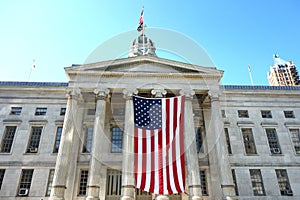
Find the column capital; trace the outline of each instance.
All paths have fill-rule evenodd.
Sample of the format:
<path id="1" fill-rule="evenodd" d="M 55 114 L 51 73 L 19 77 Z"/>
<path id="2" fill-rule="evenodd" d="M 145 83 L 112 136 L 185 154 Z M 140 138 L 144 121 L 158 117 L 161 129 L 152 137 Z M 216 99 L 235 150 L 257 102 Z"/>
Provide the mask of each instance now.
<path id="1" fill-rule="evenodd" d="M 96 88 L 95 90 L 94 88 L 94 93 L 96 96 L 98 100 L 104 100 L 109 97 L 110 90 L 107 88 Z"/>
<path id="2" fill-rule="evenodd" d="M 210 98 L 211 102 L 218 101 L 219 101 L 219 97 L 221 96 L 221 92 L 219 91 L 210 90 L 209 89 L 208 94 Z"/>
<path id="3" fill-rule="evenodd" d="M 67 96 L 72 99 L 77 99 L 75 100 L 83 101 L 83 99 L 81 91 L 79 88 L 67 88 L 65 91 Z"/>
<path id="4" fill-rule="evenodd" d="M 194 93 L 195 95 L 195 91 L 191 89 L 184 89 L 180 90 L 180 95 L 184 95 L 185 96 L 187 100 L 192 100 L 193 98 Z"/>
<path id="5" fill-rule="evenodd" d="M 162 97 L 167 94 L 167 91 L 166 90 L 162 88 L 163 89 L 152 89 L 151 92 L 152 95 L 155 95 L 155 97 Z"/>
<path id="6" fill-rule="evenodd" d="M 138 90 L 136 88 L 132 89 L 126 89 L 128 88 L 124 89 L 123 88 L 123 92 L 124 96 L 122 96 L 126 99 L 132 99 L 132 96 L 138 94 Z"/>

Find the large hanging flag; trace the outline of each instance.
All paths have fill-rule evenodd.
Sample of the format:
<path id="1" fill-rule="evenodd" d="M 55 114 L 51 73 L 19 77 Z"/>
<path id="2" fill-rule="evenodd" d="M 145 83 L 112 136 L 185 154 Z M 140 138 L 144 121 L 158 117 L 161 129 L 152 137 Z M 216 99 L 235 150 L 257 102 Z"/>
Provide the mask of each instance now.
<path id="1" fill-rule="evenodd" d="M 139 25 L 137 29 L 139 32 L 143 30 L 143 26 L 144 16 L 144 7 L 142 7 L 142 9 L 139 21 Z"/>
<path id="2" fill-rule="evenodd" d="M 134 131 L 134 146 L 135 160 L 134 160 L 136 184 L 136 188 L 155 194 L 174 194 L 184 192 L 185 180 L 184 142 L 184 106 L 185 96 L 178 96 L 180 97 L 166 98 L 153 98 L 133 97 L 134 111 L 134 122 L 135 126 Z"/>

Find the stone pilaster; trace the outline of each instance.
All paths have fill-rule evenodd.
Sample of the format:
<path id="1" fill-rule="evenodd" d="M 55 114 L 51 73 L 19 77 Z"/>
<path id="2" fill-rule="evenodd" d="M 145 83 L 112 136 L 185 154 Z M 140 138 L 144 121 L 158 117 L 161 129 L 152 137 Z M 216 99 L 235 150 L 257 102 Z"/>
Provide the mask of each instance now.
<path id="1" fill-rule="evenodd" d="M 123 155 L 122 162 L 122 193 L 121 200 L 133 200 L 135 197 L 135 187 L 134 166 L 134 134 L 133 136 L 134 131 L 134 127 L 133 102 L 132 97 L 133 95 L 138 93 L 138 91 L 136 90 L 130 90 L 124 89 L 123 91 L 125 99 L 126 99 L 125 110 L 125 124 L 123 136 L 123 147 L 122 151 Z"/>
<path id="2" fill-rule="evenodd" d="M 109 89 L 96 88 L 94 91 L 95 94 L 97 99 L 94 125 L 93 140 L 91 156 L 89 171 L 89 175 L 87 187 L 87 195 L 86 200 L 99 200 L 99 193 L 101 185 L 100 186 L 101 174 L 101 170 L 102 166 L 101 159 L 101 149 L 102 143 L 104 140 L 105 135 L 104 130 L 105 123 L 106 101 L 106 100 L 109 95 Z"/>
<path id="3" fill-rule="evenodd" d="M 184 117 L 184 137 L 185 151 L 185 155 L 187 166 L 187 172 L 188 186 L 190 199 L 195 200 L 200 200 L 202 195 L 201 188 L 200 176 L 199 167 L 199 161 L 196 148 L 196 144 L 195 131 L 193 115 L 192 101 L 193 95 L 196 93 L 192 90 L 182 90 L 181 89 L 180 94 L 185 96 Z"/>
<path id="4" fill-rule="evenodd" d="M 72 149 L 74 135 L 76 131 L 75 123 L 73 123 L 77 121 L 77 112 L 78 104 L 82 99 L 81 93 L 80 89 L 76 88 L 68 88 L 66 91 L 68 98 L 65 117 L 63 127 L 59 150 L 56 163 L 54 176 L 51 193 L 49 200 L 65 200 L 65 193 L 66 187 L 67 177 L 69 170 L 70 161 Z"/>
<path id="5" fill-rule="evenodd" d="M 226 199 L 230 198 L 235 196 L 235 193 L 233 181 L 230 164 L 229 162 L 228 155 L 226 147 L 226 139 L 224 133 L 224 129 L 222 120 L 221 115 L 221 111 L 219 99 L 219 95 L 220 95 L 218 91 L 211 91 L 211 89 L 208 93 L 210 97 L 211 103 L 211 126 L 209 127 L 212 131 L 214 140 L 214 147 L 212 146 L 210 147 L 213 152 L 214 150 L 214 155 L 216 160 L 213 161 L 217 166 L 219 173 L 223 198 Z"/>

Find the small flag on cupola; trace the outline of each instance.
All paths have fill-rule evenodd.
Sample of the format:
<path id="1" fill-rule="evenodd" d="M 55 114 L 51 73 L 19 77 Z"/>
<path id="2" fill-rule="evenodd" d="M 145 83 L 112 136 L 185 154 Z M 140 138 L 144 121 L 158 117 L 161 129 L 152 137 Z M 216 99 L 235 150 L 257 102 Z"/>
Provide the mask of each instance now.
<path id="1" fill-rule="evenodd" d="M 139 32 L 143 30 L 143 26 L 144 16 L 144 7 L 142 7 L 142 9 L 139 21 L 139 25 L 137 29 Z"/>

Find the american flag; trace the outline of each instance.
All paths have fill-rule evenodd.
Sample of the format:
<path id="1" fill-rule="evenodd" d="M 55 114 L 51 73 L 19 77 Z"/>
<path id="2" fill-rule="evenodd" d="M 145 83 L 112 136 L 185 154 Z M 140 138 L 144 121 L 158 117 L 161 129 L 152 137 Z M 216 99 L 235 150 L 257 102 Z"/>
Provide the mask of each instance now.
<path id="1" fill-rule="evenodd" d="M 137 29 L 139 32 L 142 31 L 143 27 L 144 15 L 144 7 L 142 7 L 142 9 L 139 21 L 139 25 Z"/>
<path id="2" fill-rule="evenodd" d="M 184 127 L 184 96 L 178 96 L 180 97 L 166 98 L 153 98 L 133 97 L 134 109 L 134 122 L 135 126 L 134 131 L 135 174 L 136 182 L 136 188 L 155 194 L 174 194 L 184 192 L 185 180 L 184 142 L 184 137 L 183 133 Z"/>

